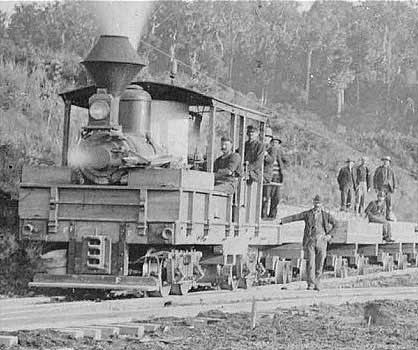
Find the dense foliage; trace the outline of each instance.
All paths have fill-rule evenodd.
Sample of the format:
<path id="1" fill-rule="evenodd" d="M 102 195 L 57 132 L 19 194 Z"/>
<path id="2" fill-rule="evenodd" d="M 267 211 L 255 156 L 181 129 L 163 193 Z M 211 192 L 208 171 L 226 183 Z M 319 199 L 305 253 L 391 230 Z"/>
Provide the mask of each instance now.
<path id="1" fill-rule="evenodd" d="M 156 2 L 138 51 L 149 59 L 149 66 L 140 74 L 149 79 L 169 81 L 172 60 L 178 60 L 176 83 L 268 111 L 271 115 L 271 125 L 283 136 L 285 153 L 290 160 L 287 170 L 289 182 L 285 190 L 285 200 L 294 203 L 308 203 L 314 191 L 324 193 L 330 204 L 338 202 L 335 174 L 347 156 L 370 155 L 374 167 L 376 158 L 384 154 L 391 155 L 400 175 L 403 192 L 398 193 L 400 217 L 411 220 L 417 213 L 416 184 L 410 176 L 417 177 L 418 151 L 416 101 L 418 102 L 416 75 L 418 52 L 418 9 L 411 2 L 316 2 L 303 12 L 300 3 L 275 1 L 229 2 L 178 2 Z M 15 194 L 19 169 L 24 162 L 59 163 L 62 128 L 63 106 L 57 92 L 87 83 L 86 74 L 78 63 L 88 51 L 98 33 L 93 14 L 87 12 L 81 1 L 25 3 L 18 5 L 10 16 L 0 12 L 0 139 L 2 158 L 0 187 Z M 73 141 L 77 136 L 77 123 L 72 134 Z"/>

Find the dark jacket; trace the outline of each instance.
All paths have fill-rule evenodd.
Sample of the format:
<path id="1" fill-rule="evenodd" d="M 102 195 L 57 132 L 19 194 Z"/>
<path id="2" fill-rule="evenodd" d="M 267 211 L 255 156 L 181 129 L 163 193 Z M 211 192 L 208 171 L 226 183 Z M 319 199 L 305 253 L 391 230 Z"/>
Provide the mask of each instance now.
<path id="1" fill-rule="evenodd" d="M 366 214 L 370 222 L 373 222 L 373 219 L 377 217 L 386 218 L 386 204 L 384 200 L 379 206 L 379 202 L 376 200 L 370 202 L 365 210 L 365 214 Z"/>
<path id="2" fill-rule="evenodd" d="M 357 187 L 356 176 L 356 172 L 353 166 L 350 172 L 350 170 L 348 166 L 344 166 L 346 167 L 341 168 L 338 175 L 337 180 L 341 192 L 344 188 L 349 187 L 356 189 Z"/>
<path id="3" fill-rule="evenodd" d="M 306 247 L 308 243 L 312 241 L 316 237 L 323 235 L 331 235 L 336 227 L 336 221 L 334 217 L 329 213 L 322 209 L 321 210 L 321 225 L 318 227 L 316 227 L 315 222 L 315 212 L 313 208 L 312 209 L 296 214 L 282 218 L 281 220 L 283 224 L 292 222 L 297 221 L 305 221 L 305 224 L 303 240 L 303 247 Z"/>
<path id="4" fill-rule="evenodd" d="M 264 183 L 267 184 L 271 182 L 279 183 L 283 183 L 283 172 L 282 174 L 283 164 L 281 151 L 279 147 L 269 146 L 267 150 L 267 154 L 265 155 L 264 162 Z"/>
<path id="5" fill-rule="evenodd" d="M 233 152 L 225 156 L 223 155 L 217 158 L 214 163 L 215 184 L 220 183 L 227 181 L 234 181 L 234 178 L 242 176 L 241 162 L 241 158 L 239 154 Z"/>
<path id="6" fill-rule="evenodd" d="M 379 191 L 382 190 L 384 186 L 388 186 L 390 191 L 390 192 L 394 192 L 395 188 L 396 190 L 397 183 L 393 169 L 390 167 L 384 167 L 383 165 L 378 167 L 375 171 L 373 179 L 374 190 L 375 189 Z"/>
<path id="7" fill-rule="evenodd" d="M 254 181 L 258 181 L 261 175 L 261 170 L 263 165 L 264 157 L 264 145 L 260 141 L 257 140 L 253 141 L 246 141 L 245 144 L 244 157 L 244 161 L 249 162 L 248 169 L 249 180 Z"/>
<path id="8" fill-rule="evenodd" d="M 356 185 L 358 186 L 360 182 L 366 182 L 367 186 L 367 189 L 370 189 L 372 184 L 371 172 L 370 171 L 368 167 L 364 165 L 360 165 L 356 167 Z"/>

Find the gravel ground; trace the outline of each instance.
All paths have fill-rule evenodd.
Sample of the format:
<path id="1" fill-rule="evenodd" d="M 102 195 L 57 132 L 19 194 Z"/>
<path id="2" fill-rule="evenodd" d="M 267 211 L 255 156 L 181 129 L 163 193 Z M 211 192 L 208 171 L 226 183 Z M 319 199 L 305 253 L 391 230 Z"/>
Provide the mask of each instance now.
<path id="1" fill-rule="evenodd" d="M 200 350 L 217 349 L 282 349 L 286 350 L 307 349 L 377 349 L 381 350 L 392 349 L 418 349 L 418 301 L 393 301 L 383 300 L 370 303 L 356 303 L 333 306 L 322 304 L 301 308 L 277 309 L 268 314 L 257 315 L 256 329 L 251 329 L 250 315 L 246 313 L 234 314 L 224 314 L 218 310 L 200 315 L 197 320 L 203 317 L 213 321 L 206 323 L 198 322 L 194 319 L 169 318 L 154 320 L 162 325 L 160 330 L 145 339 L 146 343 L 132 339 L 115 339 L 97 342 L 87 339 L 75 340 L 64 334 L 54 331 L 23 331 L 11 333 L 19 336 L 19 345 L 9 349 L 66 349 L 107 350 L 114 349 L 118 350 L 165 349 L 175 350 L 186 349 Z"/>

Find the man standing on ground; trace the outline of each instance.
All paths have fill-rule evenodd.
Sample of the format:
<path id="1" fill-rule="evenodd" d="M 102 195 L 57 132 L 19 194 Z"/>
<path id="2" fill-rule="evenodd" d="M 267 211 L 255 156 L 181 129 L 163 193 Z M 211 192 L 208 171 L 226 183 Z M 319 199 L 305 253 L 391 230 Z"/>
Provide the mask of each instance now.
<path id="1" fill-rule="evenodd" d="M 336 221 L 333 216 L 322 208 L 320 195 L 316 195 L 313 200 L 313 208 L 303 212 L 280 219 L 278 224 L 284 224 L 296 221 L 305 221 L 305 226 L 303 240 L 303 246 L 305 255 L 307 259 L 307 289 L 314 289 L 319 291 L 320 287 L 320 281 L 322 274 L 323 267 L 326 255 L 327 245 L 328 241 L 333 237 L 331 236 L 336 226 Z"/>
<path id="2" fill-rule="evenodd" d="M 352 159 L 348 158 L 346 162 L 347 164 L 346 166 L 340 169 L 337 179 L 341 193 L 341 211 L 349 210 L 353 201 L 355 200 L 356 180 L 356 176 L 355 171 L 353 166 L 354 162 Z"/>
<path id="3" fill-rule="evenodd" d="M 366 208 L 365 213 L 369 221 L 373 223 L 379 223 L 383 224 L 383 240 L 387 242 L 393 242 L 391 235 L 390 226 L 386 218 L 386 213 L 385 192 L 381 191 L 377 193 L 377 200 L 370 202 Z"/>
<path id="4" fill-rule="evenodd" d="M 384 192 L 385 196 L 386 208 L 386 220 L 393 220 L 392 209 L 392 194 L 394 194 L 397 184 L 394 172 L 391 166 L 391 158 L 388 156 L 381 158 L 383 164 L 377 168 L 374 174 L 373 181 L 374 189 L 378 192 Z"/>
<path id="5" fill-rule="evenodd" d="M 266 152 L 265 160 L 264 177 L 263 196 L 262 217 L 265 218 L 275 219 L 277 214 L 277 209 L 280 199 L 280 188 L 283 182 L 283 175 L 282 171 L 283 167 L 283 161 L 280 148 L 281 140 L 277 137 L 273 137 L 271 141 L 270 146 Z M 269 201 L 270 205 L 269 213 L 267 213 Z"/>
<path id="6" fill-rule="evenodd" d="M 356 169 L 356 191 L 355 210 L 356 214 L 362 214 L 364 209 L 365 204 L 366 194 L 370 191 L 371 183 L 371 174 L 367 165 L 367 157 L 361 157 L 360 165 Z"/>
<path id="7" fill-rule="evenodd" d="M 248 163 L 248 181 L 250 184 L 259 180 L 260 179 L 264 158 L 264 147 L 263 143 L 258 140 L 259 133 L 257 128 L 251 125 L 247 127 L 247 133 L 248 139 L 245 143 L 244 156 L 244 161 Z"/>
<path id="8" fill-rule="evenodd" d="M 214 165 L 215 181 L 215 185 L 214 189 L 218 191 L 224 192 L 229 194 L 233 194 L 236 189 L 237 177 L 241 176 L 241 158 L 239 154 L 232 151 L 232 141 L 226 137 L 221 137 L 221 147 L 222 155 L 215 160 Z"/>

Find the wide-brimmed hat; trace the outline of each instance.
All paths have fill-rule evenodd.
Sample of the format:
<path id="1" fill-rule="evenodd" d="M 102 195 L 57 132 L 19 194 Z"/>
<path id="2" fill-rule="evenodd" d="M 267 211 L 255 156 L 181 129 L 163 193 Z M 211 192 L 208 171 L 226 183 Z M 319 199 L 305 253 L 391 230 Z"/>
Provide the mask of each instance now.
<path id="1" fill-rule="evenodd" d="M 281 139 L 278 138 L 280 137 L 274 136 L 272 137 L 272 141 L 278 141 L 280 145 L 282 143 Z"/>
<path id="2" fill-rule="evenodd" d="M 248 126 L 247 127 L 247 132 L 258 132 L 258 130 L 255 126 L 251 125 L 250 125 Z"/>
<path id="3" fill-rule="evenodd" d="M 231 142 L 232 143 L 231 137 L 230 139 L 228 136 L 222 136 L 221 138 L 221 142 Z"/>
<path id="4" fill-rule="evenodd" d="M 389 156 L 385 156 L 381 158 L 382 161 L 386 160 L 391 162 L 391 157 Z"/>
<path id="5" fill-rule="evenodd" d="M 320 196 L 318 195 L 317 195 L 313 198 L 313 202 L 316 203 L 321 203 L 322 201 Z"/>

